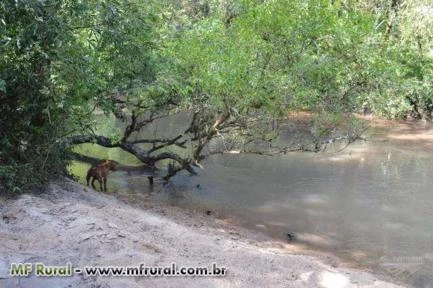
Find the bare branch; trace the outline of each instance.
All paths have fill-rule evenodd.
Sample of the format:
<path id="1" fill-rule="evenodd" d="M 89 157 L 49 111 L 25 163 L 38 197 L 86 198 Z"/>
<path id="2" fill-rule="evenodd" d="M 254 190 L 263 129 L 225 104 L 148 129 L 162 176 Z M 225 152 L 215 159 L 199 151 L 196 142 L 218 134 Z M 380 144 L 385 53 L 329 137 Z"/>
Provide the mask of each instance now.
<path id="1" fill-rule="evenodd" d="M 105 147 L 109 148 L 120 147 L 120 143 L 116 142 L 117 143 L 113 143 L 111 139 L 107 137 L 96 135 L 76 135 L 68 138 L 67 139 L 73 144 L 94 143 L 99 145 Z"/>
<path id="2" fill-rule="evenodd" d="M 132 110 L 131 118 L 131 122 L 125 129 L 124 135 L 122 139 L 122 141 L 126 141 L 129 137 L 133 131 L 135 131 L 137 124 L 137 117 L 135 113 L 135 110 Z"/>
<path id="3" fill-rule="evenodd" d="M 164 114 L 155 116 L 155 112 L 151 111 L 148 117 L 144 119 L 139 119 L 139 118 L 136 113 L 138 113 L 134 110 L 132 110 L 131 119 L 131 123 L 126 127 L 124 135 L 122 141 L 126 141 L 131 135 L 133 132 L 137 132 L 139 131 L 145 126 L 149 124 L 158 119 L 166 118 L 167 117 L 171 115 L 167 114 Z"/>
<path id="4" fill-rule="evenodd" d="M 150 144 L 167 143 L 172 141 L 174 140 L 170 139 L 139 139 L 137 140 L 129 141 L 130 143 L 135 144 Z M 186 144 L 187 140 L 185 140 L 181 142 L 175 142 L 171 143 L 171 144 L 178 146 L 182 148 L 186 148 L 184 145 Z M 176 138 L 174 141 L 180 139 L 179 136 L 181 137 L 184 135 L 180 135 L 175 137 Z"/>
<path id="5" fill-rule="evenodd" d="M 218 132 L 219 127 L 228 119 L 229 119 L 230 115 L 228 112 L 221 114 L 217 116 L 215 121 L 213 124 L 207 131 L 204 135 L 200 135 L 198 139 L 198 143 L 195 149 L 193 155 L 193 157 L 197 162 L 203 159 L 202 158 L 201 153 L 204 148 L 210 141 Z"/>
<path id="6" fill-rule="evenodd" d="M 75 160 L 82 162 L 88 163 L 92 165 L 97 163 L 101 160 L 99 158 L 93 157 L 88 156 L 73 152 L 72 154 L 72 158 Z"/>
<path id="7" fill-rule="evenodd" d="M 150 156 L 148 151 L 145 150 L 131 142 L 125 141 L 113 143 L 109 138 L 103 136 L 83 135 L 76 135 L 68 138 L 68 140 L 73 144 L 94 143 L 104 147 L 110 148 L 117 147 L 132 154 L 133 155 L 142 162 L 148 167 L 155 167 L 156 162 L 164 160 L 169 159 L 176 161 L 179 165 L 177 166 L 182 167 L 175 174 L 179 171 L 186 170 L 195 176 L 197 174 L 192 167 L 193 160 L 185 159 L 174 153 L 164 152 L 154 156 Z M 176 137 L 171 139 L 172 145 L 181 137 Z"/>
<path id="8" fill-rule="evenodd" d="M 151 153 L 163 148 L 173 145 L 177 145 L 177 146 L 185 148 L 185 146 L 186 140 L 182 142 L 176 143 L 176 141 L 183 137 L 183 135 L 179 135 L 162 144 L 154 147 L 147 152 L 150 153 Z"/>

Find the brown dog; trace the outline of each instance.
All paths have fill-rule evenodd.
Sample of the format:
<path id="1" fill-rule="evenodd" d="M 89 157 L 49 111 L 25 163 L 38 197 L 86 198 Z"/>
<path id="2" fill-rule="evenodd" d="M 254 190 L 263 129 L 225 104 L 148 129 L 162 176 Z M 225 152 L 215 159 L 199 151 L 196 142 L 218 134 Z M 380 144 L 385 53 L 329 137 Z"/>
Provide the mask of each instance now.
<path id="1" fill-rule="evenodd" d="M 107 176 L 110 171 L 114 171 L 116 170 L 117 162 L 112 160 L 103 160 L 97 164 L 92 166 L 88 171 L 86 179 L 87 181 L 87 186 L 89 186 L 90 179 L 93 178 L 91 183 L 93 188 L 96 190 L 96 188 L 94 184 L 95 180 L 98 180 L 100 187 L 101 191 L 107 191 L 106 183 L 107 181 Z M 104 186 L 101 186 L 103 182 Z"/>

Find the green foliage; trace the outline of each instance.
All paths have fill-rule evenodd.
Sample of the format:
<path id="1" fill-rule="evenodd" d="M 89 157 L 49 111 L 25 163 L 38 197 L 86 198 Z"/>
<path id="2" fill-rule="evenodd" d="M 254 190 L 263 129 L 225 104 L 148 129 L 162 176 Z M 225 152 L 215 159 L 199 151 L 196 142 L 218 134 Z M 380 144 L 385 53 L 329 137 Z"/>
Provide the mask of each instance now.
<path id="1" fill-rule="evenodd" d="M 353 118 L 342 116 L 368 108 L 377 114 L 392 118 L 402 118 L 415 109 L 425 117 L 430 117 L 433 110 L 432 60 L 433 28 L 431 1 L 411 0 L 392 1 L 378 0 L 369 2 L 357 0 L 326 1 L 322 0 L 295 1 L 279 0 L 268 1 L 248 0 L 218 1 L 211 0 L 191 1 L 107 1 L 8 0 L 0 2 L 0 137 L 0 176 L 2 188 L 14 191 L 31 187 L 64 173 L 68 160 L 69 145 L 64 139 L 66 135 L 102 132 L 115 142 L 123 139 L 122 130 L 94 119 L 95 110 L 106 114 L 135 111 L 137 118 L 150 113 L 167 114 L 175 110 L 201 110 L 210 124 L 222 112 L 227 112 L 239 119 L 253 117 L 268 119 L 283 117 L 291 110 L 310 110 L 317 114 L 313 133 L 317 139 L 327 137 L 335 125 Z"/>
<path id="2" fill-rule="evenodd" d="M 378 33 L 372 40 L 374 44 L 369 54 L 361 55 L 367 69 L 364 70 L 369 89 L 365 94 L 359 95 L 358 100 L 371 108 L 375 113 L 391 118 L 400 118 L 407 115 L 410 110 L 419 110 L 422 117 L 431 118 L 433 87 L 431 83 L 432 71 L 432 30 L 433 26 L 432 15 L 432 1 L 409 0 L 393 1 L 378 0 L 372 2 L 367 5 L 361 1 L 355 1 L 360 8 L 375 16 L 375 28 Z M 390 4 L 397 3 L 396 7 Z"/>
<path id="3" fill-rule="evenodd" d="M 209 99 L 213 105 L 220 108 L 228 103 L 239 111 L 248 112 L 250 107 L 263 107 L 273 114 L 292 109 L 320 109 L 339 111 L 353 108 L 354 103 L 353 95 L 347 95 L 356 83 L 359 77 L 354 70 L 358 60 L 356 50 L 362 43 L 362 37 L 368 32 L 370 18 L 351 12 L 343 17 L 339 15 L 339 7 L 323 1 L 311 1 L 307 3 L 299 1 L 271 1 L 260 4 L 252 2 L 244 2 L 243 14 L 237 17 L 228 28 L 217 13 L 197 23 L 193 28 L 185 31 L 169 46 L 168 55 L 175 58 L 175 73 L 179 74 L 179 65 L 184 67 L 183 85 L 190 88 L 178 91 L 186 97 L 196 97 L 201 94 L 200 101 Z"/>
<path id="4" fill-rule="evenodd" d="M 65 155 L 63 146 L 57 138 L 64 128 L 65 110 L 58 107 L 61 101 L 53 66 L 58 61 L 60 52 L 63 46 L 70 40 L 71 34 L 65 25 L 65 20 L 57 13 L 61 8 L 60 2 L 56 1 L 3 1 L 0 5 L 0 28 L 1 32 L 0 47 L 0 76 L 3 88 L 0 94 L 0 134 L 1 142 L 0 158 L 2 162 L 0 173 L 2 188 L 14 191 L 29 188 L 53 177 L 58 177 L 65 165 L 65 161 L 60 155 Z"/>
<path id="5" fill-rule="evenodd" d="M 420 1 L 403 1 L 399 7 L 403 10 L 393 14 L 387 1 L 378 1 L 374 4 L 368 5 L 359 1 L 280 1 L 263 2 L 249 1 L 233 1 L 229 7 L 237 7 L 235 15 L 228 25 L 217 6 L 205 18 L 182 30 L 165 51 L 167 57 L 171 57 L 175 66 L 171 78 L 187 101 L 210 101 L 213 107 L 220 109 L 228 103 L 241 112 L 249 112 L 251 107 L 259 107 L 277 115 L 289 110 L 305 110 L 336 112 L 353 112 L 368 107 L 378 114 L 391 118 L 401 118 L 412 108 L 407 99 L 414 99 L 423 108 L 431 104 L 431 55 L 430 18 L 421 16 L 427 13 L 431 7 Z M 392 31 L 393 38 L 386 37 L 387 30 L 385 26 L 391 14 L 402 15 L 391 19 L 395 26 Z M 415 21 L 417 15 L 422 21 Z"/>
<path id="6" fill-rule="evenodd" d="M 96 106 L 106 112 L 113 111 L 114 107 L 110 94 L 149 82 L 153 74 L 151 65 L 150 32 L 155 19 L 150 13 L 151 7 L 150 3 L 139 2 L 87 1 L 58 1 L 54 0 L 40 1 L 31 0 L 21 1 L 8 1 L 0 2 L 0 103 L 0 138 L 2 142 L 0 150 L 0 188 L 12 191 L 24 190 L 64 174 L 68 161 L 69 144 L 64 141 L 64 137 L 72 134 L 93 131 L 92 113 Z M 118 133 L 112 132 L 113 137 L 120 138 Z"/>

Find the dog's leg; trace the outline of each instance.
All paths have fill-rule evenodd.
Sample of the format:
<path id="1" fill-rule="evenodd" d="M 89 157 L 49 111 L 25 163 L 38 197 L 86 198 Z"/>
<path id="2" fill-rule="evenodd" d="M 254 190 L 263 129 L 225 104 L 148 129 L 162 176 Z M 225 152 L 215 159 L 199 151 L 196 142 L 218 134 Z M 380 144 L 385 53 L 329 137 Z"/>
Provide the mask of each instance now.
<path id="1" fill-rule="evenodd" d="M 95 186 L 95 181 L 97 180 L 94 176 L 91 183 L 91 184 L 94 190 L 97 190 Z"/>
<path id="2" fill-rule="evenodd" d="M 98 181 L 100 185 L 100 191 L 104 191 L 103 188 L 103 182 L 101 178 L 98 178 Z"/>
<path id="3" fill-rule="evenodd" d="M 89 182 L 91 178 L 90 171 L 87 173 L 86 179 L 87 183 L 87 186 L 89 186 Z"/>

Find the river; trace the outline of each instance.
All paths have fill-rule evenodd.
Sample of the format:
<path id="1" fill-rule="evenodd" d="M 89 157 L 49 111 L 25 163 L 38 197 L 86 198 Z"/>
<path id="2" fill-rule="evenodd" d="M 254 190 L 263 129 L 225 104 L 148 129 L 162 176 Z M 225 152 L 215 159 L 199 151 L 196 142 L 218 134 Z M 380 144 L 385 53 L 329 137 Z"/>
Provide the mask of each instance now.
<path id="1" fill-rule="evenodd" d="M 233 217 L 242 225 L 265 233 L 280 239 L 286 239 L 290 233 L 292 242 L 307 245 L 313 249 L 330 252 L 349 262 L 365 267 L 386 272 L 395 278 L 416 287 L 433 287 L 433 130 L 424 123 L 400 123 L 383 121 L 371 128 L 370 141 L 359 141 L 339 152 L 309 153 L 294 153 L 272 157 L 268 156 L 235 154 L 210 156 L 203 164 L 205 168 L 198 177 L 192 177 L 187 174 L 176 176 L 169 185 L 163 188 L 157 183 L 154 188 L 149 187 L 145 176 L 115 172 L 109 177 L 109 191 L 116 191 L 120 195 L 131 195 L 139 201 L 165 201 L 170 204 L 188 208 L 208 210 L 226 217 Z M 87 165 L 76 163 L 74 170 L 82 179 Z M 113 158 L 120 157 L 117 150 L 112 149 L 104 157 Z M 92 154 L 92 146 L 83 146 L 81 152 Z"/>

